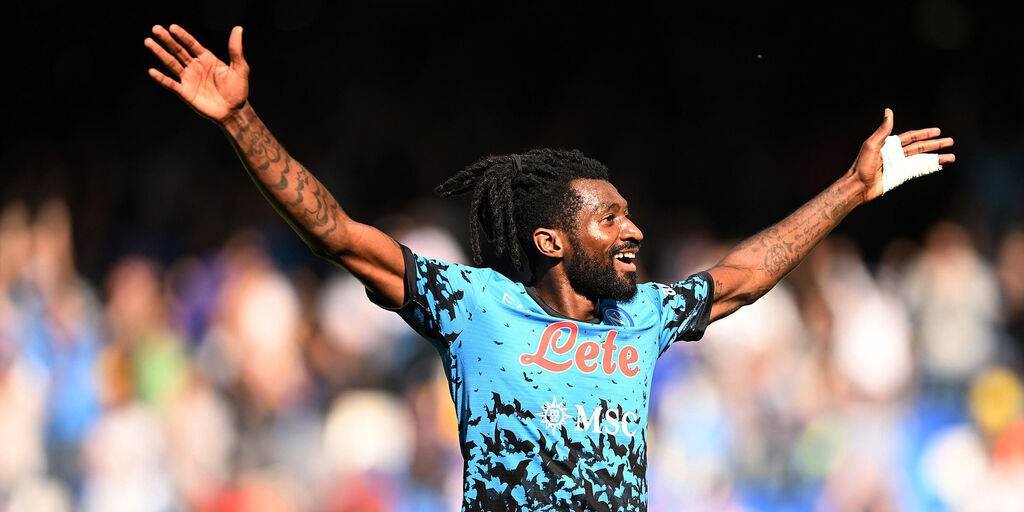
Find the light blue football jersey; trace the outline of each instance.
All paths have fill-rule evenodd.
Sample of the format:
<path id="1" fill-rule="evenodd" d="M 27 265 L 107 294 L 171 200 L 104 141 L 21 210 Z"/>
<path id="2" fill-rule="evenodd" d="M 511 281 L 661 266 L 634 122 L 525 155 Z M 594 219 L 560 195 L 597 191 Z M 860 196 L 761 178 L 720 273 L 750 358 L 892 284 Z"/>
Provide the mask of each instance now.
<path id="1" fill-rule="evenodd" d="M 599 301 L 599 324 L 570 320 L 551 312 L 522 285 L 489 268 L 478 268 L 420 257 L 403 246 L 406 268 L 406 304 L 394 310 L 437 349 L 442 358 L 458 418 L 460 445 L 465 462 L 463 510 L 646 510 L 646 431 L 651 383 L 656 360 L 673 342 L 699 340 L 709 322 L 714 282 L 706 271 L 669 285 L 643 283 L 629 302 Z"/>

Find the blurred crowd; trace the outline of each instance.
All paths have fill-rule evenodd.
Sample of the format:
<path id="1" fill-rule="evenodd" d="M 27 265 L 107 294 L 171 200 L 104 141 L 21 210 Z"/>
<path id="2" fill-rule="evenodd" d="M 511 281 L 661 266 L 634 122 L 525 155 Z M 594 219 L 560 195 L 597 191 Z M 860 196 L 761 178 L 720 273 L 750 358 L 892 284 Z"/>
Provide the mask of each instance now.
<path id="1" fill-rule="evenodd" d="M 0 509 L 42 511 L 457 510 L 461 504 L 461 463 L 454 410 L 436 353 L 397 317 L 370 304 L 360 283 L 339 268 L 325 277 L 302 267 L 286 268 L 271 257 L 267 242 L 257 232 L 239 232 L 214 253 L 182 256 L 167 264 L 139 255 L 121 257 L 99 282 L 89 282 L 76 267 L 71 214 L 63 201 L 53 200 L 32 209 L 17 201 L 3 206 L 0 227 Z M 657 364 L 650 414 L 650 510 L 1024 510 L 1024 392 L 1020 362 L 1024 336 L 1024 231 L 1002 232 L 992 254 L 983 254 L 963 226 L 943 221 L 932 226 L 921 240 L 891 240 L 878 262 L 867 263 L 852 240 L 830 237 L 796 271 L 760 301 L 711 326 L 702 341 L 674 346 Z M 646 278 L 667 283 L 711 265 L 735 242 L 693 232 L 666 246 L 659 269 L 645 268 Z M 460 242 L 445 227 L 411 221 L 396 224 L 391 234 L 420 254 L 464 263 Z"/>

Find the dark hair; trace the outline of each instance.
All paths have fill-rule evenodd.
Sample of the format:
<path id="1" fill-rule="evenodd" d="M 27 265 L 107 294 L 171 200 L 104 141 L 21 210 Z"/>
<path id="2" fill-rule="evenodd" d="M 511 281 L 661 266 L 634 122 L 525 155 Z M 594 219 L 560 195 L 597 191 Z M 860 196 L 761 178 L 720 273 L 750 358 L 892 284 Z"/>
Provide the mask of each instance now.
<path id="1" fill-rule="evenodd" d="M 434 190 L 443 197 L 454 197 L 472 192 L 470 211 L 470 241 L 473 259 L 476 264 L 482 263 L 481 246 L 481 233 L 491 243 L 496 256 L 507 256 L 517 270 L 523 270 L 524 248 L 532 270 L 535 254 L 531 240 L 534 230 L 539 227 L 550 227 L 575 232 L 575 213 L 578 209 L 580 198 L 570 186 L 571 181 L 577 179 L 609 179 L 607 166 L 577 150 L 538 148 L 518 155 L 493 155 L 482 158 L 445 181 Z"/>

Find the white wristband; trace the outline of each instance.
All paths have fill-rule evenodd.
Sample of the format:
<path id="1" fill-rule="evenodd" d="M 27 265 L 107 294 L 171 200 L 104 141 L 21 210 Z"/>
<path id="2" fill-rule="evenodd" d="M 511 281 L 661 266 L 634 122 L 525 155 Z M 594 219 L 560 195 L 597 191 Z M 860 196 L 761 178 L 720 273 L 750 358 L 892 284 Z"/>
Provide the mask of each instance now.
<path id="1" fill-rule="evenodd" d="M 883 162 L 882 180 L 883 184 L 883 194 L 911 179 L 941 170 L 942 166 L 938 162 L 938 155 L 934 154 L 922 153 L 910 156 L 905 156 L 899 136 L 888 136 L 881 149 L 881 154 Z"/>

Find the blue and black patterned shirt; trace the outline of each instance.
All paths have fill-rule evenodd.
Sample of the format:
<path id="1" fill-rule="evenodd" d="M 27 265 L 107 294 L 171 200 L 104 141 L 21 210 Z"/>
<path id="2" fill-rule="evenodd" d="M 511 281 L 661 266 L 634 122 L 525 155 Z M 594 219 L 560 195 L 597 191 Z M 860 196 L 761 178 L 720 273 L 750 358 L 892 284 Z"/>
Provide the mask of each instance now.
<path id="1" fill-rule="evenodd" d="M 705 271 L 670 285 L 643 283 L 629 302 L 599 301 L 599 324 L 570 320 L 549 311 L 522 285 L 495 271 L 419 257 L 403 246 L 406 268 L 406 304 L 396 310 L 405 321 L 435 346 L 442 358 L 458 418 L 461 450 L 465 460 L 463 510 L 646 510 L 646 431 L 651 380 L 656 360 L 673 342 L 699 340 L 709 322 L 714 282 Z"/>

